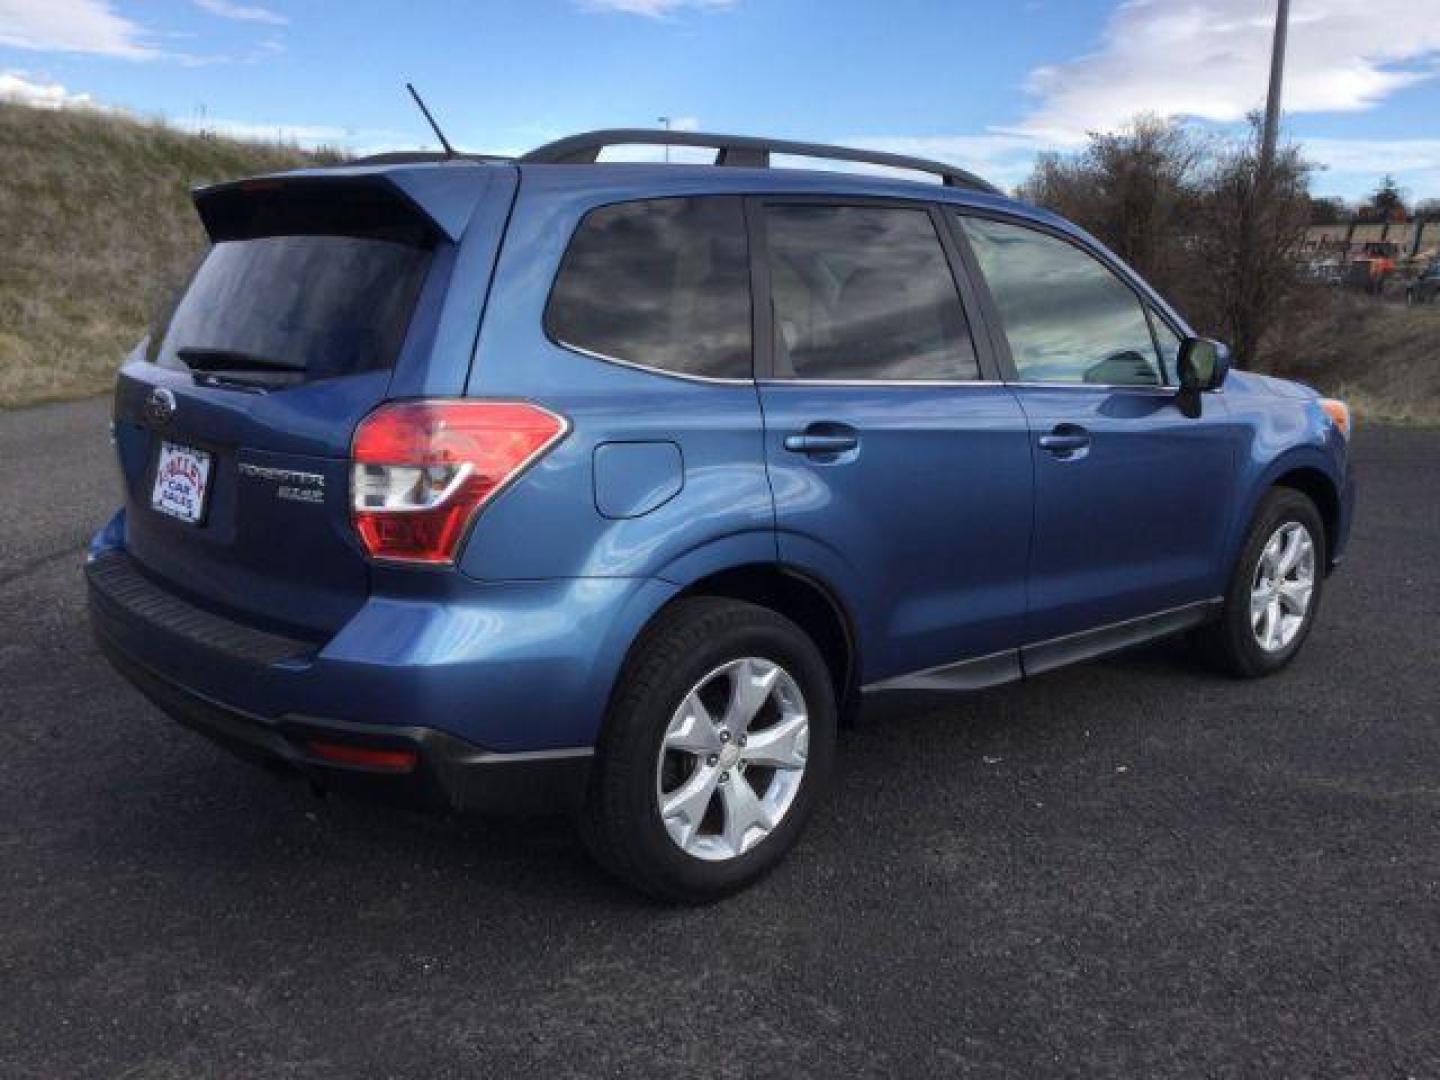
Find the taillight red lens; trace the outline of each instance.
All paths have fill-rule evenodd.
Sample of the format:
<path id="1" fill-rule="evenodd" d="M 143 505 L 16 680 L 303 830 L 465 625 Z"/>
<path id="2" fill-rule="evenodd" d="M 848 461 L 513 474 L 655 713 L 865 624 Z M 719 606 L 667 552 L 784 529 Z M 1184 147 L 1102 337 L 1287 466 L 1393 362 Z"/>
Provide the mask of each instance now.
<path id="1" fill-rule="evenodd" d="M 372 557 L 430 564 L 451 563 L 475 513 L 500 489 L 563 436 L 567 427 L 565 420 L 537 406 L 521 402 L 467 401 L 415 401 L 387 404 L 365 418 L 356 429 L 352 449 L 352 518 L 365 549 Z"/>

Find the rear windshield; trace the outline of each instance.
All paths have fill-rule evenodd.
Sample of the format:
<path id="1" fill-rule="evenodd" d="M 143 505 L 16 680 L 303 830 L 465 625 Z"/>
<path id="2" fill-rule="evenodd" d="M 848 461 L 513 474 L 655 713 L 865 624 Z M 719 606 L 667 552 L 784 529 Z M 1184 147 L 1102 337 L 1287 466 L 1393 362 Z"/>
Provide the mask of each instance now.
<path id="1" fill-rule="evenodd" d="M 334 235 L 280 235 L 216 243 L 199 266 L 181 298 L 152 338 L 150 360 L 178 370 L 285 374 L 288 381 L 308 381 L 394 366 L 431 256 L 427 249 L 386 240 Z"/>

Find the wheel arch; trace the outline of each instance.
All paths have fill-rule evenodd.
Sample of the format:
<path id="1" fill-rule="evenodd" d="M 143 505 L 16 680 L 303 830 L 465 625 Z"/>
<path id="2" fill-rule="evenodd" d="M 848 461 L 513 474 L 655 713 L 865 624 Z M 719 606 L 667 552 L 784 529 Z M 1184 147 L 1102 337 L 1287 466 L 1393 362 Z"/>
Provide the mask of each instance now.
<path id="1" fill-rule="evenodd" d="M 773 534 L 749 532 L 718 539 L 675 560 L 657 575 L 675 588 L 637 628 L 626 650 L 626 658 L 649 626 L 677 601 L 698 596 L 719 596 L 755 604 L 776 611 L 797 624 L 815 643 L 830 670 L 842 721 L 853 721 L 858 708 L 861 665 L 860 637 L 857 621 L 837 588 L 814 571 L 777 560 Z"/>
<path id="2" fill-rule="evenodd" d="M 714 572 L 688 584 L 674 600 L 697 596 L 718 596 L 752 603 L 775 611 L 796 623 L 815 643 L 829 667 L 842 716 L 846 716 L 852 699 L 856 698 L 859 682 L 859 648 L 852 617 L 833 589 L 810 572 L 778 562 L 743 564 Z"/>
<path id="3" fill-rule="evenodd" d="M 1326 573 L 1333 567 L 1341 525 L 1341 499 L 1338 485 L 1325 471 L 1312 465 L 1301 465 L 1282 472 L 1274 478 L 1269 488 L 1286 488 L 1297 491 L 1307 496 L 1315 505 L 1320 514 L 1325 533 Z"/>

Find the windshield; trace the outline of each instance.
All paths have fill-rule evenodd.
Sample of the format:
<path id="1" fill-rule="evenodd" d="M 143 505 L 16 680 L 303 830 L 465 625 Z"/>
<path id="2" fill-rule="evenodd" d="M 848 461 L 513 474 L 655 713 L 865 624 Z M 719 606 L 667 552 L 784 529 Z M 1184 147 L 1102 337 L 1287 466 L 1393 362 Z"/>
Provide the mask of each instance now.
<path id="1" fill-rule="evenodd" d="M 300 382 L 391 367 L 396 360 L 429 260 L 429 250 L 392 241 L 333 235 L 286 235 L 220 242 L 207 254 L 167 321 L 152 338 L 151 360 L 167 367 L 192 370 L 284 370 Z"/>

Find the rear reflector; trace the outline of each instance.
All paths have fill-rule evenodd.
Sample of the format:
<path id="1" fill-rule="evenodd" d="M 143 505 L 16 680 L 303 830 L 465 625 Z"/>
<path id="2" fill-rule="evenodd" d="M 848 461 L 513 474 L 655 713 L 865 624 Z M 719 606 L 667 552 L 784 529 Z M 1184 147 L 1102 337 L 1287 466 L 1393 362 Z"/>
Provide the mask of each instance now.
<path id="1" fill-rule="evenodd" d="M 474 516 L 501 489 L 563 437 L 568 427 L 562 418 L 529 402 L 451 401 L 406 401 L 383 406 L 363 420 L 356 430 L 352 451 L 352 519 L 367 554 L 381 559 L 430 564 L 451 564 Z"/>
<path id="2" fill-rule="evenodd" d="M 380 749 L 314 740 L 309 740 L 307 746 L 310 756 L 331 763 L 396 771 L 412 771 L 418 760 L 417 751 L 405 749 Z"/>

